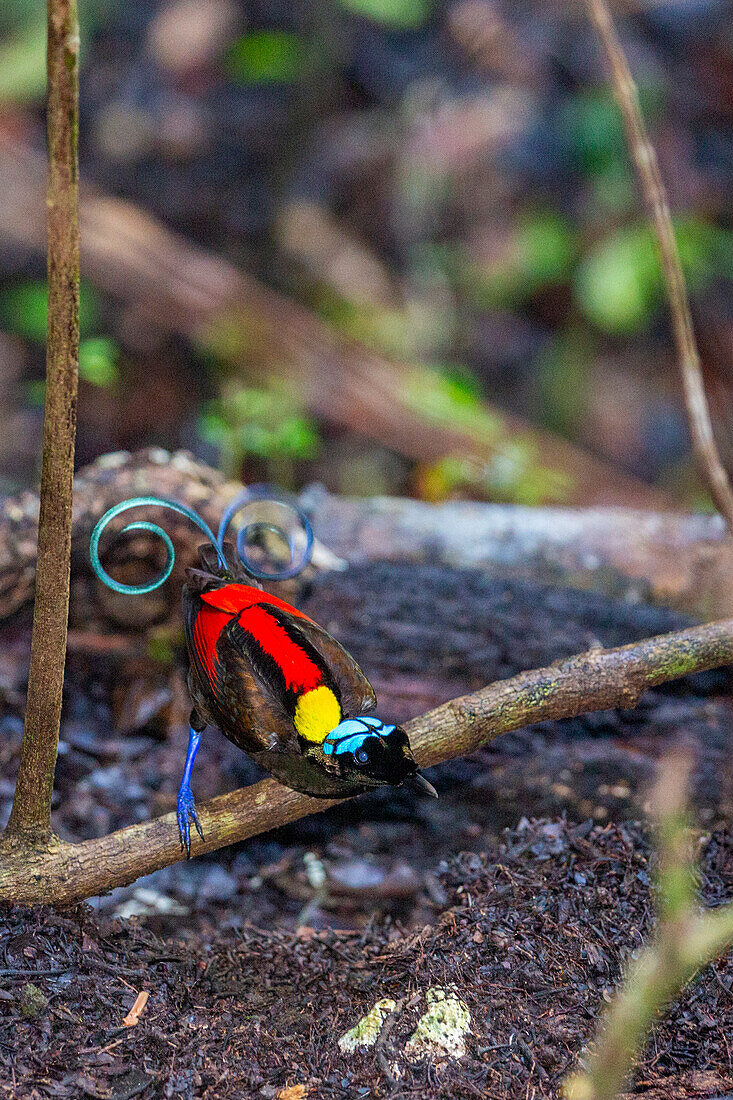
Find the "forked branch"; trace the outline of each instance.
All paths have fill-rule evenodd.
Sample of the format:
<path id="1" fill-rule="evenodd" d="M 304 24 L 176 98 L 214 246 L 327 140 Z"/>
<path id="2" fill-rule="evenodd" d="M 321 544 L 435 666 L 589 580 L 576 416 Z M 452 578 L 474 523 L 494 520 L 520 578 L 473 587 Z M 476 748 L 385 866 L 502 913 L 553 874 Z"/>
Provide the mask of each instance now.
<path id="1" fill-rule="evenodd" d="M 531 671 L 495 683 L 474 694 L 448 702 L 406 725 L 418 764 L 425 768 L 474 750 L 499 735 L 531 723 L 615 707 L 632 708 L 646 689 L 696 671 L 733 663 L 733 620 L 725 620 L 607 650 L 592 650 L 543 669 Z M 175 813 L 135 826 L 73 846 L 57 842 L 49 851 L 30 852 L 7 837 L 0 849 L 0 903 L 36 903 L 71 902 L 123 885 L 182 858 Z M 296 793 L 270 779 L 213 799 L 198 808 L 206 840 L 195 845 L 194 853 L 209 852 L 323 810 L 336 803 Z"/>

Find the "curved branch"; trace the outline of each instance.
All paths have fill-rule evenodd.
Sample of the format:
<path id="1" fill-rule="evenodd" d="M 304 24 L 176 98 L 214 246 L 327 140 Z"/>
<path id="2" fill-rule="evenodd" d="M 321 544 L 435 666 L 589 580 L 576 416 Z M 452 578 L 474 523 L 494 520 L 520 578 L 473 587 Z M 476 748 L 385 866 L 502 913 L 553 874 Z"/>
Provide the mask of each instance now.
<path id="1" fill-rule="evenodd" d="M 716 447 L 704 386 L 700 358 L 693 328 L 687 291 L 666 194 L 655 150 L 649 138 L 640 107 L 637 90 L 605 0 L 584 0 L 589 15 L 596 28 L 608 61 L 615 94 L 622 113 L 629 146 L 658 243 L 672 319 L 674 339 L 681 373 L 687 414 L 696 457 L 706 478 L 714 501 L 733 534 L 733 489 Z"/>
<path id="2" fill-rule="evenodd" d="M 531 723 L 615 707 L 632 708 L 646 689 L 702 669 L 733 663 L 733 620 L 725 620 L 607 650 L 598 649 L 569 658 L 549 667 L 520 674 L 444 704 L 406 725 L 419 764 L 425 768 L 474 750 L 499 735 Z M 57 841 L 48 849 L 29 848 L 13 837 L 5 838 L 0 846 L 0 903 L 69 903 L 132 882 L 138 877 L 182 859 L 174 812 L 147 823 L 134 825 L 98 839 L 72 845 Z M 333 806 L 336 801 L 315 799 L 293 791 L 270 779 L 215 798 L 198 807 L 206 840 L 195 847 L 196 853 L 212 851 Z"/>

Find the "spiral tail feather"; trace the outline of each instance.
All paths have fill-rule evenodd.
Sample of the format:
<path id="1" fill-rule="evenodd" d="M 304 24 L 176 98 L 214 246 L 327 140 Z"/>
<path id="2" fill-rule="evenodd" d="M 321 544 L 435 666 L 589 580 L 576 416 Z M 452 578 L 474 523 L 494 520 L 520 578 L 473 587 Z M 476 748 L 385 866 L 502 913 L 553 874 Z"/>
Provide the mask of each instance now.
<path id="1" fill-rule="evenodd" d="M 99 554 L 100 539 L 107 526 L 115 517 L 132 508 L 150 506 L 168 508 L 186 517 L 200 529 L 210 542 L 199 549 L 202 570 L 212 576 L 274 581 L 287 579 L 300 573 L 310 560 L 313 547 L 313 534 L 310 522 L 294 501 L 274 495 L 273 490 L 266 486 L 251 486 L 233 499 L 225 511 L 216 537 L 206 522 L 190 508 L 173 500 L 151 496 L 131 498 L 112 507 L 99 520 L 91 535 L 89 551 L 92 568 L 95 574 L 105 585 L 118 592 L 133 595 L 150 593 L 162 585 L 170 577 L 175 559 L 175 552 L 170 536 L 157 524 L 143 519 L 126 525 L 121 533 L 144 530 L 161 538 L 166 551 L 166 561 L 160 574 L 150 582 L 138 585 L 124 584 L 114 579 L 102 566 Z M 255 563 L 248 552 L 251 541 L 267 531 L 286 543 L 290 553 L 290 562 L 285 568 L 268 570 Z M 258 516 L 239 526 L 235 545 L 224 541 L 225 534 L 234 517 L 247 508 L 253 508 Z M 271 514 L 274 506 L 279 511 L 278 522 L 274 522 Z"/>

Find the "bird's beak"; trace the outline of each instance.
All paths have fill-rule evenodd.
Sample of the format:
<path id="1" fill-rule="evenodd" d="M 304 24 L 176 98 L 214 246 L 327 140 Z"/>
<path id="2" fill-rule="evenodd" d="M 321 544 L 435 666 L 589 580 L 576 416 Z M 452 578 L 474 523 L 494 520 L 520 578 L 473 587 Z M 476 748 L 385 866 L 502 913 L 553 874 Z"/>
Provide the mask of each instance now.
<path id="1" fill-rule="evenodd" d="M 438 799 L 438 793 L 432 785 L 421 772 L 417 771 L 407 776 L 404 781 L 405 785 L 409 786 L 417 792 L 427 794 Z"/>

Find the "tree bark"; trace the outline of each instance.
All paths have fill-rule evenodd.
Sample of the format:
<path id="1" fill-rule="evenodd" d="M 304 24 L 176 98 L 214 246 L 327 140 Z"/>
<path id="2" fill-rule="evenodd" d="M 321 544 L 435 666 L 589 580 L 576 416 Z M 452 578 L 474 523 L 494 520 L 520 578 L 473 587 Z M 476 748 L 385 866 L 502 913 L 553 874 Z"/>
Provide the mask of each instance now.
<path id="1" fill-rule="evenodd" d="M 632 708 L 646 689 L 696 671 L 733 662 L 733 619 L 645 640 L 610 650 L 593 650 L 542 669 L 523 673 L 447 703 L 406 725 L 418 763 L 425 768 L 470 752 L 503 733 L 531 723 L 616 707 Z M 57 841 L 46 850 L 28 851 L 7 837 L 0 848 L 0 904 L 68 903 L 127 884 L 144 875 L 182 859 L 175 813 L 147 823 L 130 826 L 105 837 L 70 846 Z M 335 801 L 315 799 L 290 790 L 271 779 L 215 798 L 198 807 L 205 840 L 195 842 L 195 854 L 209 852 L 336 805 Z"/>
<path id="2" fill-rule="evenodd" d="M 51 801 L 60 722 L 69 601 L 73 476 L 78 371 L 79 243 L 78 214 L 78 71 L 79 32 L 76 0 L 48 0 L 48 93 L 47 112 L 49 164 L 47 190 L 48 228 L 48 278 L 49 290 L 46 387 L 36 589 L 25 729 L 15 797 L 7 831 L 31 839 L 45 839 L 51 834 Z"/>

